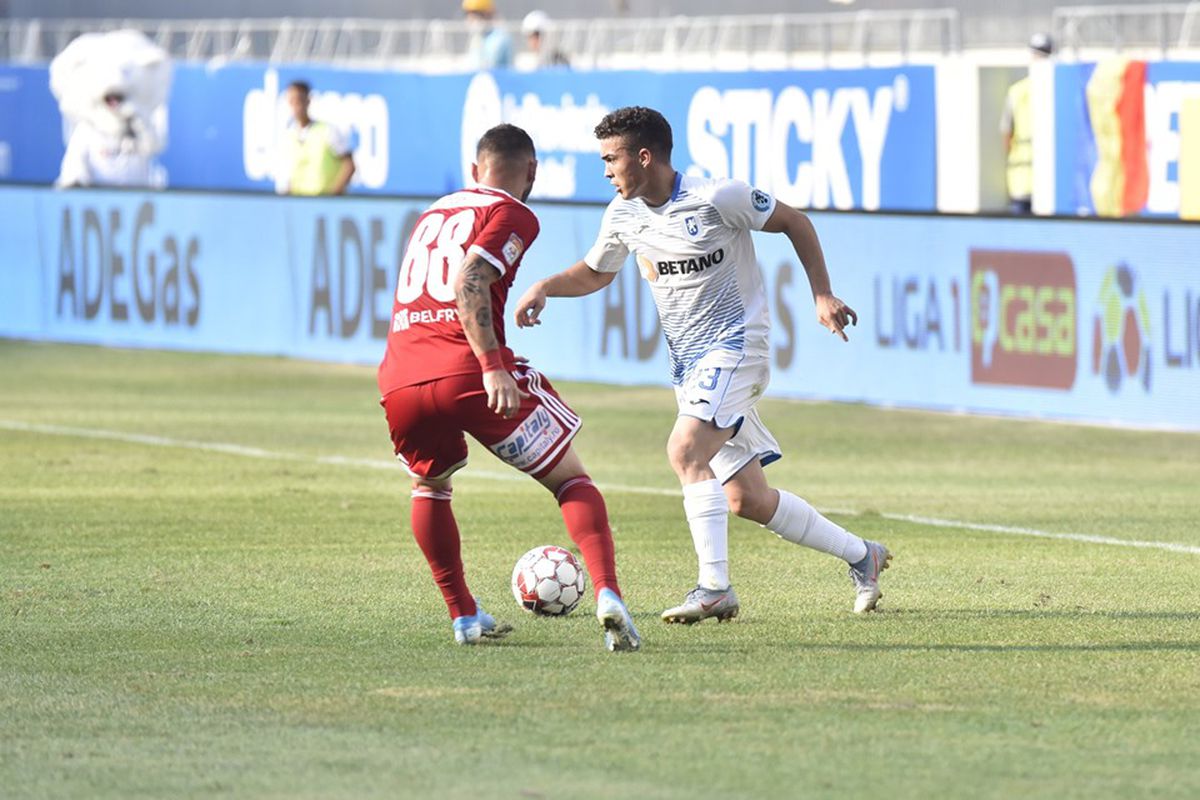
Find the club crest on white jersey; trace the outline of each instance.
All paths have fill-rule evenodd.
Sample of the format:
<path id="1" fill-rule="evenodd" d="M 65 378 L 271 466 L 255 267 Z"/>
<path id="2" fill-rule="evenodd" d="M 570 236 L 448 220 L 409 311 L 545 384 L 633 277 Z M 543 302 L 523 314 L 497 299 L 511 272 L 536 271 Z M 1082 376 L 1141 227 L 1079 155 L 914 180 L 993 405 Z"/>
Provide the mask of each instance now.
<path id="1" fill-rule="evenodd" d="M 769 324 L 765 289 L 749 232 L 762 229 L 775 207 L 774 197 L 737 180 L 696 178 L 677 174 L 673 193 L 665 204 L 653 209 L 641 199 L 614 198 L 606 210 L 598 239 L 583 260 L 594 270 L 611 273 L 620 269 L 631 252 L 636 254 L 639 271 L 647 279 L 658 310 L 669 351 L 672 381 L 679 386 L 697 361 L 714 349 L 765 357 L 768 353 L 767 335 Z"/>

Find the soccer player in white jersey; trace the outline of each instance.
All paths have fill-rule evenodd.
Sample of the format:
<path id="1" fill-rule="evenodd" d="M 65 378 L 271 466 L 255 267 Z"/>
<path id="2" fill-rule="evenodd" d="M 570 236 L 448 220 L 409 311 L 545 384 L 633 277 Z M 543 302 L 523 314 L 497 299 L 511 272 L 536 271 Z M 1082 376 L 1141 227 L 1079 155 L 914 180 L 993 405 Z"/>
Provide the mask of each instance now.
<path id="1" fill-rule="evenodd" d="M 682 485 L 685 511 L 699 563 L 698 584 L 679 605 L 662 612 L 666 622 L 691 624 L 713 616 L 720 621 L 736 617 L 740 607 L 730 581 L 727 553 L 728 512 L 759 523 L 784 539 L 845 559 L 856 590 L 855 613 L 874 611 L 880 598 L 879 576 L 892 557 L 884 545 L 861 539 L 827 519 L 799 496 L 769 487 L 762 467 L 781 457 L 779 446 L 759 417 L 754 405 L 769 383 L 769 320 L 766 295 L 749 231 L 756 230 L 787 235 L 806 270 L 819 323 L 846 342 L 845 327 L 857 323 L 856 313 L 834 294 L 817 235 L 807 216 L 741 181 L 683 176 L 671 167 L 672 132 L 661 113 L 644 107 L 627 107 L 609 113 L 595 129 L 606 174 L 618 194 L 606 209 L 597 241 L 581 262 L 530 287 L 515 307 L 518 327 L 536 325 L 549 297 L 587 295 L 609 285 L 632 251 L 654 297 L 667 342 L 679 413 L 667 444 L 668 458 Z"/>

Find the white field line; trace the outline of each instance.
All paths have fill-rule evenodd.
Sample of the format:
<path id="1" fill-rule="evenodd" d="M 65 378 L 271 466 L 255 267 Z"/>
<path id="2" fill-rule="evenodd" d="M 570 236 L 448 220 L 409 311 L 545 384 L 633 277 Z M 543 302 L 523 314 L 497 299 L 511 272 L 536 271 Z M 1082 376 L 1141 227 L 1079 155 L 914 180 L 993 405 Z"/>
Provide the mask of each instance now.
<path id="1" fill-rule="evenodd" d="M 225 443 L 217 443 L 107 430 L 32 423 L 0 419 L 0 430 L 6 430 L 68 437 L 97 439 L 153 446 L 204 451 L 267 460 L 339 466 L 348 466 L 393 471 L 404 474 L 402 466 L 394 459 L 377 459 L 336 456 L 309 456 Z M 464 478 L 500 481 L 525 482 L 530 480 L 519 472 L 496 472 L 474 468 L 456 477 L 456 481 Z M 611 484 L 599 486 L 603 490 L 647 495 L 681 497 L 680 490 Z"/>
<path id="2" fill-rule="evenodd" d="M 0 419 L 0 429 L 49 435 L 107 440 L 160 447 L 178 448 L 269 460 L 401 471 L 401 467 L 393 460 L 328 456 L 314 457 L 225 443 L 216 443 L 106 430 L 31 423 Z M 907 514 L 871 512 L 875 516 L 890 520 L 929 526 L 1113 546 L 1161 550 L 1200 555 L 1200 546 L 1170 542 L 1130 540 L 1091 534 L 1051 532 L 1032 528 L 944 519 Z M 597 485 L 602 491 L 673 497 L 680 497 L 680 490 L 606 483 Z M 515 472 L 496 472 L 473 469 L 462 476 L 476 479 L 524 482 L 528 478 Z M 863 513 L 852 509 L 824 508 L 823 513 L 836 515 L 859 516 Z"/>

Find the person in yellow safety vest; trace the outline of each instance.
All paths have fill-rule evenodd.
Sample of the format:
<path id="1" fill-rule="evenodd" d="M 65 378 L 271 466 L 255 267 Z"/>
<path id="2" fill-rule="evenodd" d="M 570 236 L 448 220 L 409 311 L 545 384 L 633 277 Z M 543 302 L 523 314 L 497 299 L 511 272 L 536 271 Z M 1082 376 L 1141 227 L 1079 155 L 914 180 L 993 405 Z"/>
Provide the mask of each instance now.
<path id="1" fill-rule="evenodd" d="M 355 171 L 355 165 L 345 134 L 333 125 L 312 119 L 309 115 L 311 86 L 305 81 L 294 81 L 287 88 L 287 101 L 294 116 L 282 137 L 279 162 L 276 168 L 276 193 L 283 194 L 313 196 L 318 195 L 340 195 L 344 193 Z"/>
<path id="2" fill-rule="evenodd" d="M 1033 108 L 1031 100 L 1031 79 L 1027 76 L 1013 83 L 1008 90 L 1000 127 L 1007 159 L 1006 180 L 1011 212 L 1015 214 L 1028 214 L 1032 213 L 1033 165 Z M 1032 36 L 1029 44 L 1032 58 L 1036 60 L 1049 57 L 1053 52 L 1053 41 L 1048 35 L 1039 33 Z"/>

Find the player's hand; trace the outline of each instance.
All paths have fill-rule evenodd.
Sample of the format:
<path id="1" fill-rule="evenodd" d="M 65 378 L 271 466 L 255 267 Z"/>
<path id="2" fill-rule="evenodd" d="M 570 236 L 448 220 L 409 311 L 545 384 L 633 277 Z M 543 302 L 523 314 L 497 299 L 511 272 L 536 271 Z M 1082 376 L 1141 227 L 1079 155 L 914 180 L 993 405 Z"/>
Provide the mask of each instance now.
<path id="1" fill-rule="evenodd" d="M 857 313 L 833 294 L 822 294 L 816 296 L 815 300 L 817 317 L 819 322 L 832 333 L 841 337 L 845 341 L 849 341 L 844 329 L 849 325 L 857 325 Z"/>
<path id="2" fill-rule="evenodd" d="M 519 328 L 530 327 L 541 324 L 539 317 L 547 302 L 547 297 L 539 283 L 534 283 L 521 297 L 516 306 L 515 313 L 515 322 Z"/>
<path id="3" fill-rule="evenodd" d="M 525 392 L 521 390 L 507 370 L 494 370 L 483 373 L 483 381 L 489 409 L 498 415 L 507 419 L 513 417 L 519 409 L 522 399 L 530 396 Z"/>

